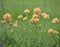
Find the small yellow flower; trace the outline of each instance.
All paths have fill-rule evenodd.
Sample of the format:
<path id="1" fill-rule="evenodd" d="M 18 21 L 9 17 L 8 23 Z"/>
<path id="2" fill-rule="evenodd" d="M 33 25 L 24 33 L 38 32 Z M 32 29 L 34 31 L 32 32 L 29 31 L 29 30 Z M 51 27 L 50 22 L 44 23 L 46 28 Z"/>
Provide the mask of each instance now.
<path id="1" fill-rule="evenodd" d="M 17 27 L 17 23 L 13 23 L 13 27 Z"/>
<path id="2" fill-rule="evenodd" d="M 45 19 L 49 19 L 49 15 L 45 13 L 41 13 L 42 15 Z"/>
<path id="3" fill-rule="evenodd" d="M 0 22 L 3 23 L 7 22 L 5 21 L 7 20 L 1 20 Z"/>
<path id="4" fill-rule="evenodd" d="M 23 16 L 21 15 L 19 15 L 18 18 L 19 19 L 23 18 Z"/>
<path id="5" fill-rule="evenodd" d="M 52 23 L 56 23 L 59 22 L 59 19 L 56 17 L 52 19 Z"/>
<path id="6" fill-rule="evenodd" d="M 30 13 L 30 10 L 29 9 L 25 9 L 24 12 L 25 13 Z"/>
<path id="7" fill-rule="evenodd" d="M 27 17 L 24 17 L 23 20 L 27 20 Z"/>

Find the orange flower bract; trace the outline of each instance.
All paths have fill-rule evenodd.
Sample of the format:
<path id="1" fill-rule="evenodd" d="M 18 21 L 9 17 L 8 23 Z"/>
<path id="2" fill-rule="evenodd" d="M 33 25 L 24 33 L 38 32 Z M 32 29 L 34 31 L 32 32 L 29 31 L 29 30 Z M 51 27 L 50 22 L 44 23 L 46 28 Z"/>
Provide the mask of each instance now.
<path id="1" fill-rule="evenodd" d="M 21 15 L 19 15 L 18 18 L 19 19 L 23 18 L 23 16 Z"/>
<path id="2" fill-rule="evenodd" d="M 33 14 L 32 18 L 35 17 L 33 18 L 38 18 L 40 17 L 36 14 Z"/>
<path id="3" fill-rule="evenodd" d="M 48 33 L 52 33 L 53 31 L 53 29 L 51 27 L 49 30 L 48 28 Z"/>
<path id="4" fill-rule="evenodd" d="M 29 9 L 25 9 L 24 12 L 25 13 L 30 13 L 30 10 Z"/>
<path id="5" fill-rule="evenodd" d="M 13 27 L 17 27 L 17 23 L 13 23 Z"/>
<path id="6" fill-rule="evenodd" d="M 52 23 L 56 23 L 59 22 L 59 19 L 56 17 L 52 19 Z"/>
<path id="7" fill-rule="evenodd" d="M 12 18 L 10 14 L 8 13 L 7 13 L 3 15 L 3 20 L 10 21 L 8 22 L 12 21 Z"/>
<path id="8" fill-rule="evenodd" d="M 42 13 L 41 12 L 41 9 L 37 7 L 37 9 L 36 7 L 33 11 L 33 13 L 38 14 Z"/>
<path id="9" fill-rule="evenodd" d="M 51 33 L 58 34 L 58 31 L 51 28 L 49 30 L 48 28 L 48 33 Z"/>
<path id="10" fill-rule="evenodd" d="M 34 18 L 33 16 L 30 20 L 31 23 L 35 22 L 35 23 L 39 21 L 39 18 Z"/>
<path id="11" fill-rule="evenodd" d="M 42 15 L 45 19 L 49 19 L 49 15 L 45 13 L 41 13 Z"/>
<path id="12" fill-rule="evenodd" d="M 23 19 L 24 21 L 27 20 L 27 17 L 24 17 Z"/>

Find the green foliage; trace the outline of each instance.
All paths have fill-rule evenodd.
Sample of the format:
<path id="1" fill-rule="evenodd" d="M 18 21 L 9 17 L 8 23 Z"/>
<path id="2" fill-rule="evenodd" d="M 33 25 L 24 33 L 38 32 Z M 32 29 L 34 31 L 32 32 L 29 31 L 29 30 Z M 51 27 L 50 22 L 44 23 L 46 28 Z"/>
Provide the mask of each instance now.
<path id="1" fill-rule="evenodd" d="M 53 28 L 59 31 L 60 31 L 60 23 L 60 22 L 56 24 L 52 24 L 51 22 L 52 18 L 57 17 L 60 19 L 60 15 L 59 17 L 60 13 L 59 9 L 60 11 L 59 0 L 58 1 L 52 0 L 46 0 L 46 2 L 45 2 L 41 0 L 36 0 L 38 1 L 32 0 L 34 1 L 28 0 L 30 1 L 26 0 L 22 1 L 24 0 L 6 0 L 4 1 L 2 0 L 0 3 L 3 3 L 4 8 L 3 9 L 1 5 L 0 10 L 0 21 L 2 18 L 3 14 L 7 12 L 11 14 L 14 21 L 13 22 L 17 20 L 18 20 L 18 26 L 19 27 L 15 28 L 8 23 L 2 23 L 4 24 L 0 23 L 0 41 L 1 45 L 3 45 L 5 47 L 53 47 L 55 44 L 56 47 L 60 47 L 59 45 L 60 43 L 60 32 L 59 33 L 58 35 L 54 34 L 49 34 L 47 33 L 47 29 L 52 27 Z M 31 17 L 33 12 L 32 11 L 35 7 L 39 7 L 43 10 L 42 11 L 47 13 L 50 14 L 50 19 L 48 20 L 46 20 L 41 17 L 41 20 L 39 22 L 39 23 L 38 23 L 35 25 L 34 25 L 28 22 L 30 21 L 26 20 L 28 21 L 24 21 L 20 19 L 21 20 L 17 19 L 17 17 L 18 15 L 23 14 L 24 17 L 25 15 L 23 12 L 23 10 L 27 8 L 31 10 L 31 13 L 26 16 L 29 18 Z M 39 26 L 40 23 L 42 24 L 44 25 Z M 23 29 L 26 28 L 25 30 Z M 12 28 L 12 33 L 11 31 Z"/>

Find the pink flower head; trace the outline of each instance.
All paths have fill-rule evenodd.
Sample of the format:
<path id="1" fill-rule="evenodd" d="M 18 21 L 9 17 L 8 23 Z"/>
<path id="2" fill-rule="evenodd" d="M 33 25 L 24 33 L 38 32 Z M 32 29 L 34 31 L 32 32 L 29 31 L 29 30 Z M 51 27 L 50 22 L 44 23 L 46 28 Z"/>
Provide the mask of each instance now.
<path id="1" fill-rule="evenodd" d="M 41 9 L 39 8 L 35 8 L 33 11 L 33 13 L 39 14 L 40 12 L 41 14 Z"/>
<path id="2" fill-rule="evenodd" d="M 49 19 L 49 15 L 45 13 L 42 13 L 42 15 L 45 19 Z"/>
<path id="3" fill-rule="evenodd" d="M 4 13 L 3 20 L 12 21 L 11 15 L 8 13 L 6 13 L 5 15 Z"/>

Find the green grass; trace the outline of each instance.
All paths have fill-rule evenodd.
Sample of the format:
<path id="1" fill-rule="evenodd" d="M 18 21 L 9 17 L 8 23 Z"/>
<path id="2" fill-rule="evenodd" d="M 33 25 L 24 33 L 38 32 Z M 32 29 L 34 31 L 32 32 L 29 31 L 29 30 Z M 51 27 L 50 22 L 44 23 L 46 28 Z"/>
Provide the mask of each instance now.
<path id="1" fill-rule="evenodd" d="M 13 19 L 13 22 L 17 20 L 19 21 L 18 26 L 19 27 L 15 28 L 11 26 L 7 23 L 3 24 L 0 23 L 0 43 L 5 47 L 53 47 L 53 45 L 56 45 L 56 47 L 60 47 L 59 45 L 60 43 L 60 37 L 59 39 L 60 35 L 60 22 L 56 24 L 52 24 L 51 22 L 52 18 L 57 17 L 60 19 L 60 6 L 59 2 L 60 4 L 59 0 L 45 0 L 47 1 L 43 0 L 31 0 L 33 1 L 29 0 L 23 0 L 25 1 L 21 0 L 4 0 L 6 1 L 2 0 L 0 3 L 4 4 L 3 5 L 3 8 L 1 5 L 0 10 L 0 19 L 1 21 L 2 17 L 4 14 L 5 13 L 7 12 L 11 14 Z M 39 22 L 39 23 L 37 23 L 37 26 L 35 27 L 36 26 L 30 23 L 29 22 L 28 20 L 26 21 L 21 20 L 17 19 L 17 16 L 21 14 L 23 14 L 24 17 L 26 15 L 23 13 L 24 9 L 28 8 L 28 9 L 32 10 L 31 11 L 30 15 L 29 13 L 27 17 L 30 18 L 32 16 L 32 12 L 35 7 L 37 7 L 41 8 L 42 11 L 48 13 L 50 15 L 50 19 L 48 20 L 46 20 L 41 17 L 41 20 Z M 58 30 L 56 31 L 59 31 L 59 34 L 57 35 L 53 34 L 49 34 L 47 33 L 47 29 L 48 29 L 51 28 Z M 40 23 L 43 24 L 43 26 L 38 26 L 38 25 Z M 10 32 L 11 27 L 13 30 L 13 32 Z M 26 30 L 23 30 L 23 28 L 26 28 Z M 45 28 L 45 32 L 44 30 Z"/>

